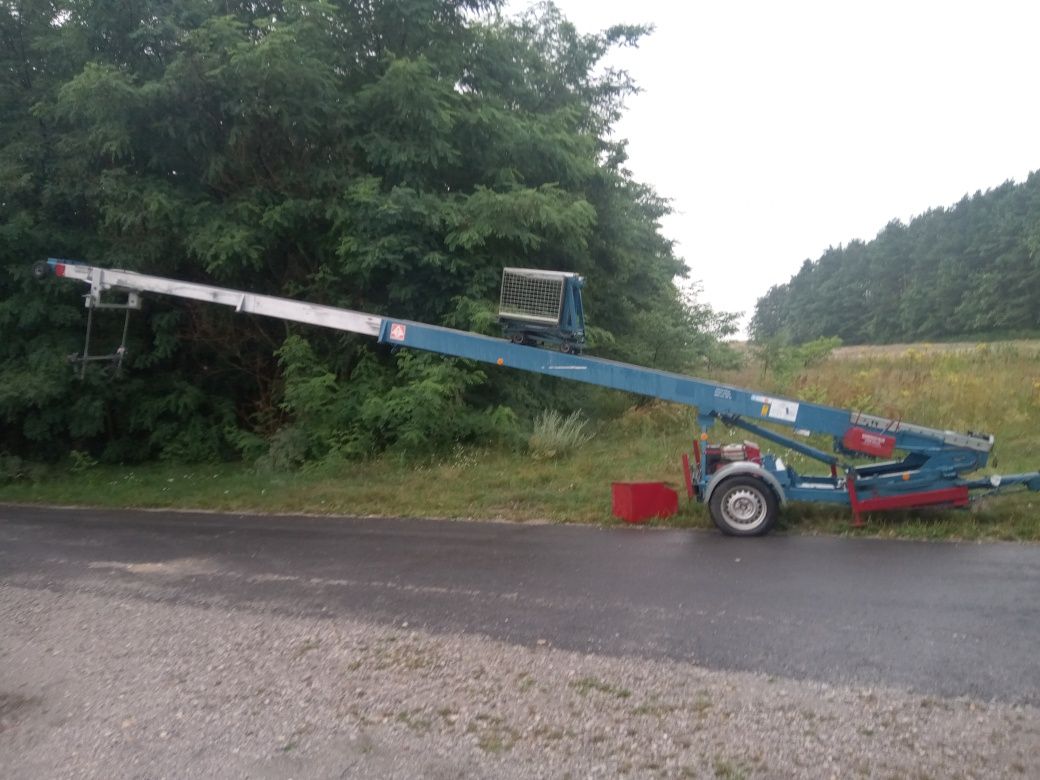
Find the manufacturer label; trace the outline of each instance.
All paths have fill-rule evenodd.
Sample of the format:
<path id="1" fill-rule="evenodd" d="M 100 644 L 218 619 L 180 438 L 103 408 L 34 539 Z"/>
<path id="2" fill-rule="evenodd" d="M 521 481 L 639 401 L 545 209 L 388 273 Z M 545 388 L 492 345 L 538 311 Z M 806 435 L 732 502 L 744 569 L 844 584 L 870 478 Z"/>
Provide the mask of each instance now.
<path id="1" fill-rule="evenodd" d="M 762 405 L 760 410 L 763 417 L 794 423 L 796 420 L 800 403 L 788 400 L 758 395 L 753 395 L 752 400 Z"/>

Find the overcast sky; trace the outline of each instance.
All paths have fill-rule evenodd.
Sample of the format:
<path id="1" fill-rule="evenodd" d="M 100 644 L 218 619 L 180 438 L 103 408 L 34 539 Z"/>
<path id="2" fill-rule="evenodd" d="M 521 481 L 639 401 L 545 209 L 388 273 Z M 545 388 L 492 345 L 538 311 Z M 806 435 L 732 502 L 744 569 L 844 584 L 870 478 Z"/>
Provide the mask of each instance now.
<path id="1" fill-rule="evenodd" d="M 964 195 L 996 186 L 1009 179 L 1020 181 L 1040 166 L 1040 103 L 1038 99 L 1040 4 L 1031 0 L 974 2 L 918 0 L 683 2 L 679 0 L 555 0 L 558 7 L 583 32 L 595 32 L 616 23 L 649 23 L 657 28 L 638 48 L 613 54 L 608 63 L 629 70 L 644 91 L 631 100 L 616 135 L 629 139 L 630 169 L 671 201 L 676 213 L 664 222 L 664 230 L 704 288 L 703 299 L 718 309 L 751 313 L 757 300 L 771 285 L 787 281 L 806 258 L 816 259 L 829 246 L 871 239 L 894 217 L 904 221 L 933 207 L 953 205 Z M 511 0 L 510 12 L 527 8 L 527 0 Z"/>

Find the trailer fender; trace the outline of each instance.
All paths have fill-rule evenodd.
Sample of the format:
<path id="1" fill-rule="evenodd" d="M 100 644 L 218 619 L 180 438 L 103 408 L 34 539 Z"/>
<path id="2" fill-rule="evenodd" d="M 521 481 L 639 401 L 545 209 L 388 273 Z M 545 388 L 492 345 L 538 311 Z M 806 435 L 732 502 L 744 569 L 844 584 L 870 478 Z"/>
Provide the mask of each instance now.
<path id="1" fill-rule="evenodd" d="M 746 461 L 738 461 L 723 467 L 714 474 L 706 487 L 703 498 L 704 503 L 709 503 L 713 493 L 721 482 L 730 477 L 740 475 L 747 475 L 756 477 L 762 480 L 771 487 L 781 506 L 786 505 L 787 501 L 783 488 L 775 476 L 758 464 Z"/>

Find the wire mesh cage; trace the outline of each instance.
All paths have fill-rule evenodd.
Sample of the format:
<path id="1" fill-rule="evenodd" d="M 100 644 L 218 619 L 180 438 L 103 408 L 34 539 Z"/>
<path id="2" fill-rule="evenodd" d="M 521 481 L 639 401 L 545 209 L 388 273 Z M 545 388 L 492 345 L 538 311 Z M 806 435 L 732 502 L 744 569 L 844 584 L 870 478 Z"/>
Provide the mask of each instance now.
<path id="1" fill-rule="evenodd" d="M 499 312 L 499 316 L 505 319 L 547 324 L 559 324 L 564 300 L 565 279 L 573 274 L 531 269 L 504 268 L 503 273 Z"/>

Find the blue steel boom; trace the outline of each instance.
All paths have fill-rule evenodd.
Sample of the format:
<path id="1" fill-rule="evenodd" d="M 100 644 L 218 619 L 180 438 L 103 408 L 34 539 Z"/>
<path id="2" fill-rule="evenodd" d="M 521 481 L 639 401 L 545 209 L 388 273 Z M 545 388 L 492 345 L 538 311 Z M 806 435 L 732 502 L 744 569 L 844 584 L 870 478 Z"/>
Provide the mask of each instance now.
<path id="1" fill-rule="evenodd" d="M 850 506 L 858 523 L 862 512 L 929 506 L 967 506 L 971 495 L 1016 485 L 1040 492 L 1040 472 L 969 479 L 964 477 L 986 466 L 995 440 L 989 435 L 936 429 L 828 406 L 773 396 L 716 382 L 605 359 L 538 348 L 488 336 L 443 327 L 200 284 L 52 259 L 37 275 L 53 270 L 58 275 L 90 283 L 87 308 L 100 307 L 103 290 L 127 291 L 136 305 L 136 293 L 150 292 L 234 306 L 236 310 L 371 335 L 394 347 L 407 347 L 634 393 L 697 408 L 701 442 L 694 442 L 694 460 L 685 469 L 687 492 L 708 505 L 714 522 L 724 533 L 751 536 L 767 532 L 776 520 L 780 506 L 791 500 L 833 503 Z M 830 466 L 830 476 L 802 476 L 771 453 L 763 456 L 753 443 L 720 447 L 707 444 L 708 432 L 716 421 L 743 429 Z M 877 459 L 902 451 L 904 458 L 858 466 L 842 461 L 836 456 L 767 428 L 763 423 L 785 426 L 804 434 L 813 433 L 833 436 L 836 453 Z"/>

